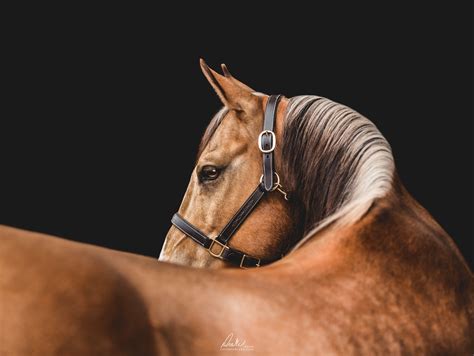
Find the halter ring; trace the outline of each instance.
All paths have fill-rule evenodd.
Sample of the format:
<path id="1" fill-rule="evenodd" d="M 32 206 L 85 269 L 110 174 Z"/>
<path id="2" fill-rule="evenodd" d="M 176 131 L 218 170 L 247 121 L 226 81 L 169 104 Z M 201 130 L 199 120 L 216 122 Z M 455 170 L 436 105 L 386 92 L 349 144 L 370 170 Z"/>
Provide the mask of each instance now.
<path id="1" fill-rule="evenodd" d="M 282 189 L 283 187 L 280 183 L 280 178 L 279 176 L 275 171 L 274 174 L 276 177 L 276 181 L 270 191 L 274 191 L 277 190 L 282 194 L 283 194 L 285 200 L 288 201 L 290 200 L 288 193 L 286 192 Z M 263 182 L 263 173 L 260 178 L 260 184 L 264 183 Z"/>
<path id="2" fill-rule="evenodd" d="M 276 136 L 274 132 L 270 130 L 265 130 L 261 132 L 258 137 L 258 146 L 261 152 L 264 153 L 269 153 L 273 152 L 276 146 Z M 267 134 L 271 135 L 272 139 L 272 145 L 270 149 L 264 149 L 262 143 L 262 139 L 264 134 L 265 135 Z"/>
<path id="3" fill-rule="evenodd" d="M 273 172 L 276 178 L 276 181 L 273 186 L 271 190 L 269 191 L 274 191 L 280 187 L 281 187 L 280 183 L 280 179 L 279 175 L 275 172 Z M 264 183 L 263 182 L 264 175 L 262 174 L 260 178 L 260 183 Z"/>

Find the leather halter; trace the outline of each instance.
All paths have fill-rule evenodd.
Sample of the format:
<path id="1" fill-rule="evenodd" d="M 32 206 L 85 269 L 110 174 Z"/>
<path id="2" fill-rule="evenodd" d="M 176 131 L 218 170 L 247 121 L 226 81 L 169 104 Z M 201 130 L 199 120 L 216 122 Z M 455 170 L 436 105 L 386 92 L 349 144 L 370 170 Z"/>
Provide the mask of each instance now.
<path id="1" fill-rule="evenodd" d="M 243 204 L 215 239 L 213 239 L 207 236 L 177 213 L 173 216 L 171 221 L 173 225 L 197 243 L 208 250 L 212 256 L 223 260 L 229 262 L 242 268 L 257 267 L 273 262 L 273 260 L 263 260 L 259 258 L 253 257 L 233 248 L 228 245 L 229 240 L 265 195 L 270 192 L 277 190 L 283 194 L 286 200 L 288 200 L 287 195 L 281 188 L 279 177 L 274 168 L 274 150 L 276 146 L 276 137 L 274 131 L 276 112 L 281 95 L 271 95 L 268 100 L 265 109 L 263 130 L 258 137 L 258 146 L 263 155 L 263 173 L 261 177 L 260 182 L 255 190 Z"/>

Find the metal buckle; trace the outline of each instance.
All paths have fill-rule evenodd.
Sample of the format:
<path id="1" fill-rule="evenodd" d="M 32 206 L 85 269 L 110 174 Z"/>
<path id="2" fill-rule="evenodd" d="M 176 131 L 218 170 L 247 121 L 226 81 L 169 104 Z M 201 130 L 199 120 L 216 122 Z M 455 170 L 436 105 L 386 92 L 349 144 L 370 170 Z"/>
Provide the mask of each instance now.
<path id="1" fill-rule="evenodd" d="M 270 130 L 265 130 L 261 132 L 258 137 L 258 146 L 261 152 L 264 153 L 270 153 L 275 150 L 276 144 L 276 136 L 274 132 Z M 262 145 L 262 139 L 263 135 L 265 135 L 268 134 L 272 136 L 272 145 L 270 149 L 264 149 Z"/>
<path id="2" fill-rule="evenodd" d="M 243 255 L 240 262 L 240 268 L 247 269 L 247 267 L 244 267 L 243 264 L 246 257 L 249 257 L 245 254 L 243 254 Z M 256 267 L 260 267 L 260 263 L 261 261 L 259 258 L 258 261 L 256 265 Z"/>
<path id="3" fill-rule="evenodd" d="M 208 252 L 214 257 L 222 259 L 222 254 L 225 249 L 229 249 L 229 247 L 228 246 L 223 244 L 215 239 L 213 239 L 208 249 Z M 217 254 L 215 254 L 212 250 L 212 246 L 213 248 L 214 244 L 217 244 L 222 247 L 221 248 L 220 252 Z"/>

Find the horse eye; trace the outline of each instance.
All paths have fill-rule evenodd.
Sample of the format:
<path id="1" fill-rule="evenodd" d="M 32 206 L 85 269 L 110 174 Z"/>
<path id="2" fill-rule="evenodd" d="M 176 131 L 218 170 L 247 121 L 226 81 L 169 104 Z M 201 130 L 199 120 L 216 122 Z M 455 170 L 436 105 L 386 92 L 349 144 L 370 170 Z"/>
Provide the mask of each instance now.
<path id="1" fill-rule="evenodd" d="M 209 181 L 214 180 L 219 176 L 220 172 L 218 168 L 214 166 L 208 165 L 203 167 L 202 168 L 199 173 L 199 177 L 200 181 Z"/>

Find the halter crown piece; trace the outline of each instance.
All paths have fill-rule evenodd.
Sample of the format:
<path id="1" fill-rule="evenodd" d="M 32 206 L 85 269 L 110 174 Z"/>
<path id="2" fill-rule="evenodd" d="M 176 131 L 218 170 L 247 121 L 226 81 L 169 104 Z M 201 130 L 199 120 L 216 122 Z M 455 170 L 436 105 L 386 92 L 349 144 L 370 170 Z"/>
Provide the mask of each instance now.
<path id="1" fill-rule="evenodd" d="M 191 239 L 206 249 L 213 257 L 218 258 L 243 268 L 258 267 L 273 262 L 273 260 L 263 260 L 259 258 L 253 257 L 233 248 L 227 245 L 230 239 L 261 200 L 265 194 L 277 190 L 284 195 L 285 200 L 288 200 L 287 194 L 282 190 L 280 183 L 280 179 L 274 168 L 274 151 L 276 147 L 276 137 L 274 131 L 276 112 L 281 95 L 271 95 L 268 100 L 265 109 L 263 130 L 258 137 L 258 146 L 263 155 L 263 173 L 260 179 L 258 186 L 221 231 L 218 236 L 213 239 L 209 237 L 198 229 L 177 213 L 175 213 L 171 220 L 172 224 Z"/>

